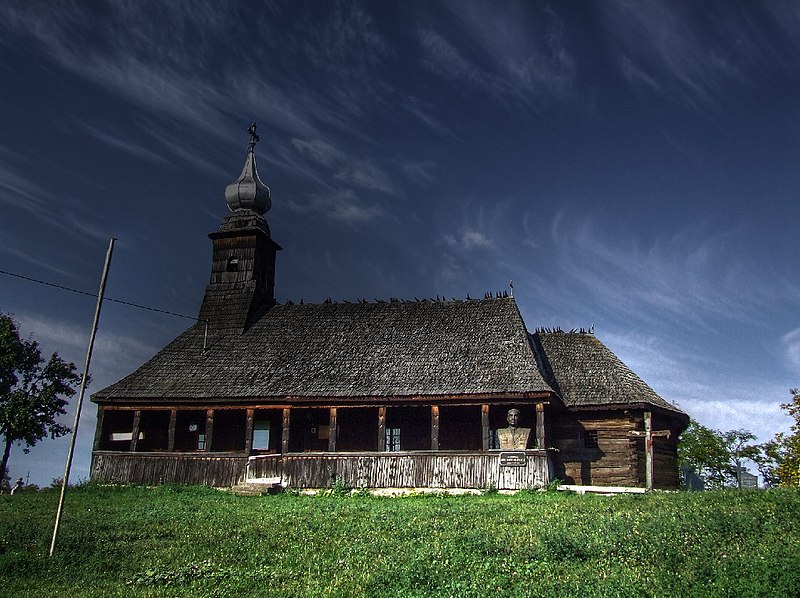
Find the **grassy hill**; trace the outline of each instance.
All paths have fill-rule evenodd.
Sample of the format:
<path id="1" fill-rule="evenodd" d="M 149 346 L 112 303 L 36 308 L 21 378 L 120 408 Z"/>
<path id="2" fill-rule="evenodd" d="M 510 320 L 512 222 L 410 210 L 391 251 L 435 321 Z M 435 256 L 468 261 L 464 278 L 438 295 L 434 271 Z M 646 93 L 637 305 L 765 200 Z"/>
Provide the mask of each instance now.
<path id="1" fill-rule="evenodd" d="M 793 596 L 800 587 L 800 491 L 755 491 L 700 493 L 665 493 L 613 497 L 581 496 L 553 493 L 488 494 L 483 496 L 379 498 L 359 496 L 297 496 L 239 497 L 211 489 L 194 487 L 108 488 L 88 486 L 69 491 L 56 557 L 47 557 L 57 496 L 55 491 L 0 496 L 0 594 L 27 596 L 364 596 L 482 596 L 489 594 L 520 596 Z"/>

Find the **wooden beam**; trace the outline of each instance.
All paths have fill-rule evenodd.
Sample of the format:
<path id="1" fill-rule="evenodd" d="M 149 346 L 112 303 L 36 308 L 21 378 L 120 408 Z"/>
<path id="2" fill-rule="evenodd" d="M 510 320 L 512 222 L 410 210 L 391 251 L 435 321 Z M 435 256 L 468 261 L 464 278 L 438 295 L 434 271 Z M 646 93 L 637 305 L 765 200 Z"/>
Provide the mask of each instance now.
<path id="1" fill-rule="evenodd" d="M 386 440 L 385 436 L 386 424 L 386 412 L 387 408 L 384 406 L 380 406 L 378 409 L 378 451 L 382 452 L 386 450 Z"/>
<path id="2" fill-rule="evenodd" d="M 336 452 L 337 428 L 337 407 L 331 407 L 329 411 L 329 427 L 328 450 L 330 452 Z"/>
<path id="3" fill-rule="evenodd" d="M 291 408 L 284 408 L 282 411 L 282 424 L 281 447 L 281 451 L 284 455 L 289 452 L 289 433 L 291 417 Z"/>
<path id="4" fill-rule="evenodd" d="M 205 451 L 211 451 L 213 435 L 214 413 L 214 409 L 207 409 L 206 414 L 205 439 Z"/>
<path id="5" fill-rule="evenodd" d="M 245 447 L 245 452 L 249 455 L 252 449 L 253 433 L 254 409 L 250 408 L 246 410 L 246 425 L 245 438 L 246 442 Z"/>
<path id="6" fill-rule="evenodd" d="M 537 448 L 544 449 L 546 448 L 545 439 L 544 410 L 544 404 L 540 403 L 536 403 L 536 443 Z"/>
<path id="7" fill-rule="evenodd" d="M 490 447 L 490 438 L 489 415 L 489 405 L 484 403 L 481 407 L 482 440 L 482 447 L 483 451 L 488 451 Z"/>
<path id="8" fill-rule="evenodd" d="M 173 452 L 175 447 L 175 437 L 177 414 L 177 410 L 173 408 L 170 412 L 170 416 L 168 432 L 168 446 L 167 448 L 168 452 Z"/>
<path id="9" fill-rule="evenodd" d="M 96 428 L 93 446 L 93 450 L 98 451 L 100 448 L 102 439 L 103 423 L 104 416 L 105 412 L 105 406 L 98 406 L 97 413 L 97 417 Z"/>
<path id="10" fill-rule="evenodd" d="M 439 405 L 431 405 L 431 450 L 438 451 L 439 449 Z"/>
<path id="11" fill-rule="evenodd" d="M 132 435 L 130 443 L 130 451 L 135 452 L 137 448 L 139 433 L 141 413 L 139 409 L 134 412 Z"/>

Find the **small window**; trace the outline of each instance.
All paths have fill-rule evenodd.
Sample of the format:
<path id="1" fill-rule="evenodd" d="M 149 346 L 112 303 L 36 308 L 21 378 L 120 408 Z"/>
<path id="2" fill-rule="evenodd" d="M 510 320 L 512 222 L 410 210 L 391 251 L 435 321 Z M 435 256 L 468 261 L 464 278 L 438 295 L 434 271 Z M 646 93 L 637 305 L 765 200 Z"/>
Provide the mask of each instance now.
<path id="1" fill-rule="evenodd" d="M 395 452 L 400 451 L 400 428 L 386 428 L 385 433 L 385 450 L 391 452 Z"/>
<path id="2" fill-rule="evenodd" d="M 270 438 L 271 426 L 269 420 L 255 420 L 253 427 L 253 437 L 252 448 L 256 450 L 269 450 L 270 446 Z"/>
<path id="3" fill-rule="evenodd" d="M 232 256 L 227 260 L 226 271 L 229 272 L 237 272 L 239 269 L 239 262 L 238 257 Z"/>
<path id="4" fill-rule="evenodd" d="M 490 429 L 489 434 L 489 450 L 495 450 L 500 449 L 500 444 L 499 437 L 497 429 Z"/>
<path id="5" fill-rule="evenodd" d="M 598 434 L 596 430 L 589 430 L 584 432 L 584 448 L 599 448 L 598 438 Z"/>

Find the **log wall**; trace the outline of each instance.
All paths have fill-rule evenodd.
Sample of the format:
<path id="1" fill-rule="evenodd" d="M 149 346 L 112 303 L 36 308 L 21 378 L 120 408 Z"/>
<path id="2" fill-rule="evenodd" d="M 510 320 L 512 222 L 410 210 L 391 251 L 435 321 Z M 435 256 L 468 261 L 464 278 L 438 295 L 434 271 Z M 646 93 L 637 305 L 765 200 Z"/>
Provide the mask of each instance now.
<path id="1" fill-rule="evenodd" d="M 644 464 L 639 475 L 639 457 L 636 447 L 636 440 L 629 435 L 630 431 L 636 429 L 636 421 L 633 414 L 623 412 L 609 413 L 577 413 L 562 412 L 558 414 L 558 425 L 554 427 L 550 435 L 551 445 L 559 450 L 553 455 L 555 477 L 569 484 L 628 486 L 644 486 Z M 589 432 L 596 432 L 598 441 L 597 448 L 586 447 L 586 438 Z"/>
<path id="2" fill-rule="evenodd" d="M 557 449 L 552 456 L 555 477 L 569 484 L 645 487 L 645 439 L 629 434 L 635 430 L 644 431 L 643 410 L 623 410 L 621 411 L 573 412 L 561 411 L 551 419 L 551 424 L 557 421 L 549 430 L 549 445 Z M 672 429 L 670 438 L 654 438 L 654 488 L 665 489 L 676 489 L 679 485 L 677 458 L 677 433 L 674 422 L 665 417 L 653 416 L 653 430 Z M 591 431 L 596 432 L 598 441 L 597 448 L 586 447 L 586 436 Z"/>

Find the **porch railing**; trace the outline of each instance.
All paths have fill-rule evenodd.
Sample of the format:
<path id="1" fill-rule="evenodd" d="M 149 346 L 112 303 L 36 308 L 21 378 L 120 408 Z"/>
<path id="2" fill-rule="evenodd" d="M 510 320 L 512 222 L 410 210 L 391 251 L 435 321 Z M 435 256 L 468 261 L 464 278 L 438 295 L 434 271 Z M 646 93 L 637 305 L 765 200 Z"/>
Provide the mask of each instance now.
<path id="1" fill-rule="evenodd" d="M 292 453 L 262 455 L 247 457 L 239 453 L 142 453 L 95 451 L 92 461 L 92 479 L 109 482 L 150 484 L 173 483 L 191 483 L 215 486 L 230 486 L 240 482 L 262 478 L 279 479 L 284 486 L 299 488 L 323 488 L 331 485 L 337 480 L 357 488 L 476 488 L 521 489 L 547 486 L 551 478 L 551 466 L 545 450 L 516 451 L 511 455 L 499 451 L 479 452 L 447 451 L 371 452 L 348 453 L 342 452 Z"/>

